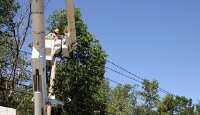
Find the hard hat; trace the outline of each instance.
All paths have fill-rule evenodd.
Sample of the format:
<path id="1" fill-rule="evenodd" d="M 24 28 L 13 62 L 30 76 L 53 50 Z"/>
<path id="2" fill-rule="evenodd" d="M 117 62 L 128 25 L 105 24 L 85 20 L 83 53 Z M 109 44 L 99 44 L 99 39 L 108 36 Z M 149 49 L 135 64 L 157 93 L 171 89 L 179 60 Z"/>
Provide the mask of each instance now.
<path id="1" fill-rule="evenodd" d="M 59 29 L 57 28 L 53 31 L 58 34 L 59 33 Z"/>

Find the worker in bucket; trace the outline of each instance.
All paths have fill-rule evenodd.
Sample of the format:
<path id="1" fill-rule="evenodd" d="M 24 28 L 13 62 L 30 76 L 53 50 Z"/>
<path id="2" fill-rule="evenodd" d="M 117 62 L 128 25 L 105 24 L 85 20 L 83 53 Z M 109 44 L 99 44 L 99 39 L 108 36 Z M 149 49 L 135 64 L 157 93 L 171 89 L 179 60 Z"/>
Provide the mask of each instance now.
<path id="1" fill-rule="evenodd" d="M 59 35 L 60 31 L 59 28 L 56 28 L 54 31 L 55 36 L 59 39 L 61 39 L 61 36 Z"/>
<path id="2" fill-rule="evenodd" d="M 53 33 L 50 33 L 46 35 L 46 38 L 54 38 L 56 41 L 56 39 L 60 39 L 63 38 L 59 35 L 60 31 L 59 28 L 55 28 L 57 29 L 54 29 Z"/>

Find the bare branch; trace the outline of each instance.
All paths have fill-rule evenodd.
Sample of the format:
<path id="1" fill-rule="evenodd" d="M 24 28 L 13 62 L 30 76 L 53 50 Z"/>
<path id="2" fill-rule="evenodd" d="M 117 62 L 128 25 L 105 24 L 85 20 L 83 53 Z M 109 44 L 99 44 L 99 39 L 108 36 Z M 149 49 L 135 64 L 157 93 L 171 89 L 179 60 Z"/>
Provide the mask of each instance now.
<path id="1" fill-rule="evenodd" d="M 28 35 L 30 34 L 29 29 L 32 22 L 31 19 L 31 1 L 29 0 L 24 0 L 23 4 L 22 2 L 21 4 L 21 8 L 22 9 L 18 10 L 17 16 L 16 18 L 18 18 L 18 16 L 20 16 L 19 19 L 17 19 L 16 20 L 15 31 L 18 33 L 14 36 L 13 40 L 14 39 L 15 48 L 10 47 L 10 50 L 8 51 L 14 51 L 13 56 L 13 61 L 11 61 L 12 65 L 10 67 L 10 71 L 8 76 L 8 80 L 13 80 L 11 81 L 16 82 L 18 83 L 20 79 L 18 75 L 18 77 L 16 76 L 17 72 L 17 69 L 22 71 L 25 69 L 18 64 L 22 63 L 18 60 L 22 58 L 19 58 L 20 54 L 20 50 L 21 50 L 24 44 L 24 42 L 27 36 Z M 13 89 L 15 88 L 15 84 L 10 85 L 12 86 L 11 89 Z M 11 96 L 12 92 L 12 90 L 10 93 Z"/>

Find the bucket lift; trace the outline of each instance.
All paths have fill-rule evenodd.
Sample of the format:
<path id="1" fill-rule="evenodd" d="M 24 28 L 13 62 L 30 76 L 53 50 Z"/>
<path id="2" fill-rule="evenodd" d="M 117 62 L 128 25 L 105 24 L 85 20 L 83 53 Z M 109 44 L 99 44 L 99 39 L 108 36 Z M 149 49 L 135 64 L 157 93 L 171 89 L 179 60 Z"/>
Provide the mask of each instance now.
<path id="1" fill-rule="evenodd" d="M 65 57 L 69 57 L 69 53 L 71 52 L 70 49 L 70 45 L 69 43 L 70 39 L 69 35 L 70 35 L 67 30 L 68 30 L 67 28 L 63 31 L 66 33 L 64 33 L 65 35 L 64 36 L 60 35 L 59 38 L 53 33 L 48 34 L 45 38 L 45 42 L 46 56 L 46 65 L 48 66 L 52 66 L 55 58 L 56 57 L 60 55 L 62 53 L 63 56 Z"/>
<path id="2" fill-rule="evenodd" d="M 57 38 L 52 34 L 49 36 L 45 37 L 44 26 L 44 0 L 32 0 L 32 5 L 31 9 L 32 13 L 32 22 L 33 28 L 32 26 L 33 35 L 33 39 L 32 60 L 32 77 L 33 83 L 34 103 L 35 115 L 47 115 L 47 105 L 56 106 L 56 107 L 65 105 L 64 104 L 64 103 L 60 101 L 47 97 L 46 86 L 46 74 L 47 68 L 45 67 L 52 66 L 53 64 L 54 59 L 55 61 L 55 57 L 61 54 L 66 57 L 69 57 L 69 53 L 76 49 L 76 35 L 75 26 L 74 13 L 74 9 L 73 0 L 65 0 L 66 2 L 67 17 L 68 23 L 68 27 L 69 28 L 65 29 L 64 36 L 61 36 L 61 39 Z"/>

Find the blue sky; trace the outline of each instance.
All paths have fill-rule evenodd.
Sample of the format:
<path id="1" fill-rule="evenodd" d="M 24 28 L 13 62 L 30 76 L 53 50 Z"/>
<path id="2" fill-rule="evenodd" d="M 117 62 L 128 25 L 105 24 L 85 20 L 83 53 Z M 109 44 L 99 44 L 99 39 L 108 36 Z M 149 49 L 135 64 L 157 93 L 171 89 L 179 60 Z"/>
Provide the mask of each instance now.
<path id="1" fill-rule="evenodd" d="M 137 0 L 74 0 L 74 5 L 80 8 L 82 13 L 84 22 L 88 25 L 88 31 L 94 34 L 96 38 L 99 38 L 104 50 L 109 54 L 107 59 L 142 78 L 145 78 L 151 80 L 156 79 L 159 83 L 160 87 L 176 95 L 185 96 L 189 98 L 192 98 L 194 103 L 197 103 L 197 99 L 200 99 L 200 94 L 199 90 L 200 82 L 200 8 L 200 0 L 150 0 L 147 1 Z M 105 76 L 113 80 L 123 84 L 129 83 L 133 85 L 137 83 L 141 86 L 141 84 L 111 71 L 107 69 Z M 51 0 L 45 10 L 45 18 L 55 10 L 58 10 L 65 7 L 65 0 Z M 128 74 L 108 63 L 107 62 L 106 66 L 134 78 L 135 77 Z M 111 87 L 117 84 L 111 83 Z M 165 94 L 159 93 L 163 96 Z"/>

